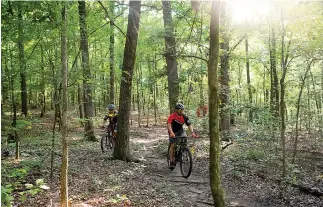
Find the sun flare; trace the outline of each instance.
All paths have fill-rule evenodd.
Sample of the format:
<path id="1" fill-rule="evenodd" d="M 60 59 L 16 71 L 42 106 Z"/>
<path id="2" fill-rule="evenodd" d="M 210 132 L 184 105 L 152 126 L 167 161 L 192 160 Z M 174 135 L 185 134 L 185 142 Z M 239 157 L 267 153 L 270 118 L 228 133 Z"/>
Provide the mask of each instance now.
<path id="1" fill-rule="evenodd" d="M 248 21 L 260 21 L 268 15 L 270 8 L 270 2 L 266 0 L 262 0 L 258 1 L 254 0 L 230 0 L 229 3 L 229 8 L 231 11 L 232 17 L 232 21 L 238 23 L 242 23 Z"/>

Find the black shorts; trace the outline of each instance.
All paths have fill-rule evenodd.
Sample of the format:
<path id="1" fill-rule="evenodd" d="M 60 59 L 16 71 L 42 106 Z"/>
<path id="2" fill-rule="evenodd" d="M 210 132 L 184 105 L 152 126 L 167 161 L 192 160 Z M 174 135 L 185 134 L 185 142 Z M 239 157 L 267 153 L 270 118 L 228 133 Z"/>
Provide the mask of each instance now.
<path id="1" fill-rule="evenodd" d="M 187 134 L 183 131 L 179 131 L 181 132 L 175 132 L 175 138 L 173 138 L 169 137 L 169 143 L 176 143 L 178 139 L 177 137 L 187 137 Z"/>

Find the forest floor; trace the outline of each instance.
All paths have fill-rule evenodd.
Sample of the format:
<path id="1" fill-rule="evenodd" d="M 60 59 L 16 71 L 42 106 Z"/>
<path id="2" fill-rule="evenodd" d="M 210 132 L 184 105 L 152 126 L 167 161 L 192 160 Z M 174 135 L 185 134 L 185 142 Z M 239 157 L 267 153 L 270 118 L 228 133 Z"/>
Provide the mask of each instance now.
<path id="1" fill-rule="evenodd" d="M 68 176 L 70 205 L 76 207 L 109 206 L 122 206 L 163 207 L 212 206 L 212 199 L 210 187 L 208 154 L 209 142 L 207 135 L 200 134 L 201 138 L 195 140 L 196 151 L 194 155 L 192 175 L 186 179 L 182 177 L 178 165 L 173 171 L 167 168 L 166 157 L 168 140 L 165 126 L 159 125 L 139 128 L 137 124 L 133 124 L 130 130 L 130 148 L 133 155 L 141 160 L 139 163 L 125 162 L 111 159 L 111 153 L 102 153 L 100 147 L 100 130 L 96 131 L 98 142 L 85 142 L 82 135 L 83 127 L 70 127 L 68 135 L 70 141 L 69 148 L 69 165 Z M 250 133 L 236 125 L 232 131 L 241 137 L 221 152 L 221 161 L 222 183 L 226 196 L 226 206 L 245 207 L 281 207 L 286 206 L 301 207 L 305 206 L 318 207 L 323 207 L 323 198 L 311 195 L 289 185 L 280 184 L 281 173 L 280 168 L 281 164 L 271 156 L 263 155 L 258 153 L 268 150 L 268 142 L 260 142 L 250 138 Z M 17 201 L 19 194 L 15 196 L 14 206 L 58 206 L 60 187 L 59 179 L 61 158 L 60 144 L 56 143 L 56 152 L 54 167 L 54 178 L 49 180 L 51 135 L 52 119 L 49 117 L 32 123 L 33 134 L 26 132 L 21 147 L 21 162 L 14 162 L 14 155 L 2 159 L 2 168 L 10 166 L 20 167 L 22 162 L 34 162 L 33 166 L 26 177 L 25 182 L 35 184 L 36 179 L 43 178 L 50 188 L 32 196 L 28 196 L 26 201 Z M 307 160 L 303 166 L 293 167 L 294 171 L 289 171 L 292 179 L 311 187 L 322 187 L 323 163 L 322 145 L 318 145 L 322 147 L 315 150 L 304 149 L 305 153 L 301 157 Z M 70 125 L 77 126 L 77 121 L 70 121 Z M 307 141 L 306 147 L 311 147 Z"/>

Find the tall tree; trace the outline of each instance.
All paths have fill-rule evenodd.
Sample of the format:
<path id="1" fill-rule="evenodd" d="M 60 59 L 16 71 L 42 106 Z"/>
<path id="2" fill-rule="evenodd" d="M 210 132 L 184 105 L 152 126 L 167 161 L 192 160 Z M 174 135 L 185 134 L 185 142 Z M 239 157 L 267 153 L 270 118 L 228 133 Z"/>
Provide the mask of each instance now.
<path id="1" fill-rule="evenodd" d="M 87 34 L 86 13 L 86 2 L 84 1 L 79 1 L 79 18 L 80 30 L 81 40 L 80 45 L 81 43 L 82 57 L 83 80 L 83 88 L 84 92 L 83 97 L 84 104 L 85 132 L 85 136 L 88 140 L 92 141 L 96 141 L 96 137 L 94 135 L 94 129 L 92 117 L 93 117 L 93 108 L 92 95 L 91 76 L 91 72 L 89 63 L 88 40 Z"/>
<path id="2" fill-rule="evenodd" d="M 301 105 L 301 99 L 305 83 L 306 78 L 307 79 L 309 71 L 310 71 L 311 67 L 312 64 L 314 60 L 312 59 L 307 65 L 306 71 L 304 75 L 305 76 L 301 78 L 300 90 L 298 96 L 296 108 L 296 116 L 295 133 L 295 138 L 294 142 L 293 155 L 292 161 L 294 164 L 297 151 L 298 141 L 298 132 L 299 116 Z"/>
<path id="3" fill-rule="evenodd" d="M 281 37 L 282 35 L 281 44 L 281 63 L 282 75 L 280 81 L 280 109 L 281 127 L 280 136 L 281 134 L 282 152 L 283 172 L 282 174 L 283 180 L 286 176 L 287 165 L 286 154 L 286 146 L 285 129 L 286 131 L 285 112 L 286 108 L 285 103 L 285 89 L 286 85 L 285 80 L 289 63 L 288 64 L 289 58 L 289 50 L 292 38 L 290 36 L 290 38 L 287 45 L 285 43 L 286 32 L 286 28 L 284 24 L 284 20 L 283 9 L 281 9 L 281 20 L 282 30 Z"/>
<path id="4" fill-rule="evenodd" d="M 219 207 L 223 207 L 225 203 L 224 196 L 224 191 L 221 185 L 220 155 L 221 148 L 220 147 L 219 122 L 219 118 L 220 120 L 218 109 L 219 109 L 218 78 L 218 72 L 217 65 L 218 67 L 219 49 L 219 21 L 220 5 L 220 1 L 212 1 L 211 11 L 210 34 L 209 60 L 208 65 L 208 75 L 209 97 L 209 121 L 210 143 L 210 154 L 209 165 L 210 180 L 211 190 L 215 206 Z"/>
<path id="5" fill-rule="evenodd" d="M 136 52 L 138 36 L 141 8 L 141 1 L 129 1 L 129 9 L 128 22 L 125 47 L 124 53 L 122 73 L 120 89 L 120 97 L 119 102 L 121 110 L 118 116 L 118 138 L 116 143 L 116 147 L 114 153 L 114 157 L 124 161 L 128 161 L 132 159 L 130 155 L 129 144 L 129 121 L 131 105 L 132 83 L 134 69 L 136 57 Z"/>
<path id="6" fill-rule="evenodd" d="M 23 113 L 26 117 L 28 112 L 27 91 L 26 74 L 24 50 L 24 43 L 23 41 L 24 37 L 23 25 L 22 10 L 22 6 L 23 2 L 17 2 L 18 10 L 18 40 L 17 44 L 19 51 L 18 55 L 19 59 L 20 72 L 21 84 L 21 105 L 22 115 Z"/>
<path id="7" fill-rule="evenodd" d="M 250 74 L 250 68 L 249 55 L 249 51 L 248 53 L 249 47 L 248 35 L 246 32 L 245 40 L 245 44 L 246 60 L 246 64 L 247 80 L 248 91 L 249 105 L 249 120 L 251 123 L 253 118 L 252 111 L 252 102 L 253 104 L 252 97 L 251 85 Z"/>
<path id="8" fill-rule="evenodd" d="M 321 114 L 319 122 L 320 124 L 320 128 L 319 126 L 321 134 L 321 139 L 323 139 L 323 116 L 322 112 L 323 114 L 322 106 L 323 106 L 322 102 L 320 102 L 319 109 L 319 114 Z M 321 64 L 322 69 L 321 67 L 321 93 L 320 95 L 321 99 L 319 100 L 323 100 L 323 61 Z"/>
<path id="9" fill-rule="evenodd" d="M 67 31 L 66 4 L 68 3 L 64 2 L 63 2 L 61 15 L 62 15 L 61 41 L 61 59 L 62 81 L 62 121 L 61 119 L 62 124 L 62 128 L 61 132 L 62 138 L 62 162 L 60 180 L 61 178 L 60 201 L 60 207 L 68 207 L 68 151 L 67 128 L 67 100 L 68 102 L 67 93 L 67 70 L 68 72 L 67 63 L 67 39 L 66 35 Z"/>
<path id="10" fill-rule="evenodd" d="M 114 98 L 115 98 L 114 94 L 115 94 L 114 88 L 115 80 L 115 72 L 114 61 L 115 57 L 114 52 L 115 43 L 114 26 L 114 19 L 113 21 L 114 15 L 114 1 L 111 1 L 110 4 L 110 10 L 111 16 L 109 17 L 113 19 L 111 20 L 110 21 L 110 43 L 109 47 L 110 53 L 110 86 L 109 101 L 110 103 L 114 103 Z"/>
<path id="11" fill-rule="evenodd" d="M 46 109 L 46 103 L 45 86 L 45 76 L 44 59 L 44 51 L 42 46 L 40 46 L 41 52 L 41 69 L 42 73 L 41 71 L 42 76 L 41 79 L 41 93 L 40 97 L 41 109 L 40 117 L 43 117 L 45 113 Z"/>
<path id="12" fill-rule="evenodd" d="M 271 112 L 272 110 L 274 116 L 277 118 L 279 113 L 279 89 L 278 82 L 277 67 L 277 63 L 276 44 L 276 39 L 275 30 L 272 26 L 271 30 L 270 39 L 269 37 L 270 61 L 270 67 L 271 87 L 270 100 L 270 104 Z"/>
<path id="13" fill-rule="evenodd" d="M 227 9 L 226 2 L 222 2 L 221 7 L 221 21 L 222 19 L 221 32 L 222 40 L 220 44 L 221 49 L 222 51 L 220 59 L 221 60 L 220 81 L 220 92 L 219 97 L 221 101 L 220 108 L 220 118 L 221 116 L 220 123 L 221 124 L 220 128 L 222 132 L 222 138 L 220 138 L 224 141 L 229 141 L 228 131 L 230 128 L 230 119 L 229 98 L 230 94 L 229 81 L 230 81 L 229 76 L 229 30 L 228 26 L 229 21 L 227 13 Z"/>
<path id="14" fill-rule="evenodd" d="M 165 53 L 167 68 L 168 85 L 169 105 L 170 112 L 171 114 L 177 102 L 179 97 L 179 88 L 178 73 L 177 69 L 176 48 L 176 44 L 173 30 L 173 22 L 171 13 L 172 13 L 170 1 L 162 1 L 163 7 L 163 16 L 165 32 L 165 43 L 166 49 Z"/>

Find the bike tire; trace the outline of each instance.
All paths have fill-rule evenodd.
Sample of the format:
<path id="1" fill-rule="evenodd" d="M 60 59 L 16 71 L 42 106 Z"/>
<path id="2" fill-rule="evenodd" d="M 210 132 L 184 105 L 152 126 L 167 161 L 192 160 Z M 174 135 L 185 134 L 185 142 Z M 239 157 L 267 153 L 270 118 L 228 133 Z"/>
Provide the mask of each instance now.
<path id="1" fill-rule="evenodd" d="M 193 162 L 192 161 L 192 155 L 190 151 L 187 147 L 185 147 L 181 149 L 180 160 L 180 167 L 181 173 L 184 178 L 188 178 L 190 176 L 192 169 Z"/>
<path id="2" fill-rule="evenodd" d="M 107 146 L 111 151 L 112 155 L 114 153 L 115 145 L 114 137 L 111 135 L 109 136 L 108 137 L 108 146 Z"/>
<path id="3" fill-rule="evenodd" d="M 106 134 L 102 136 L 101 139 L 101 150 L 103 154 L 106 150 L 108 145 L 108 137 Z"/>

